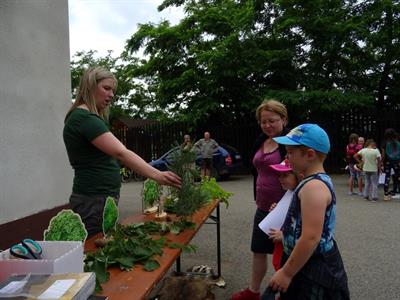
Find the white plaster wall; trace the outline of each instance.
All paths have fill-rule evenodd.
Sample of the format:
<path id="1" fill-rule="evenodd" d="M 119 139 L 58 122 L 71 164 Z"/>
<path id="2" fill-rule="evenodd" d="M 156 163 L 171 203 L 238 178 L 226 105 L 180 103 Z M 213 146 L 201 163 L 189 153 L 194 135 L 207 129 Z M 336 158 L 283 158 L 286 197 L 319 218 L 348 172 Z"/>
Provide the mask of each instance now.
<path id="1" fill-rule="evenodd" d="M 71 190 L 73 173 L 68 161 L 62 138 L 63 120 L 66 112 L 71 104 L 70 88 L 69 53 L 68 0 L 0 0 L 0 224 L 67 203 Z"/>

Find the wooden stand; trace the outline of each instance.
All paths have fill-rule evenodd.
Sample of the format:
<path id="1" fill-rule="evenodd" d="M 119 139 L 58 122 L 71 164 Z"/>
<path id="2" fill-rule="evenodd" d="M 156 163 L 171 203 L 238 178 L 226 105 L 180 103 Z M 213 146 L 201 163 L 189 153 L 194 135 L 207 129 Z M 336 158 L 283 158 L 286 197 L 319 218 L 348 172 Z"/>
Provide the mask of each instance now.
<path id="1" fill-rule="evenodd" d="M 110 280 L 102 285 L 103 290 L 102 295 L 108 296 L 109 300 L 137 300 L 145 299 L 156 285 L 163 277 L 176 260 L 177 265 L 177 269 L 180 262 L 181 249 L 164 248 L 162 256 L 156 258 L 161 267 L 151 272 L 143 270 L 142 266 L 138 265 L 131 271 L 123 271 L 118 268 L 109 268 L 110 276 Z M 188 229 L 177 235 L 169 233 L 165 236 L 169 241 L 182 244 L 188 244 L 208 218 L 212 216 L 212 213 L 216 208 L 219 213 L 219 202 L 215 200 L 195 213 L 192 220 L 196 225 L 196 229 Z M 140 214 L 125 219 L 122 223 L 127 224 L 151 221 L 155 220 L 155 214 L 148 215 Z M 96 249 L 94 240 L 103 236 L 99 234 L 85 241 L 85 251 L 93 251 Z M 217 236 L 217 244 L 219 248 L 219 233 Z M 220 263 L 220 255 L 218 255 L 218 266 Z M 175 218 L 171 214 L 167 217 Z M 220 271 L 220 267 L 217 269 Z"/>

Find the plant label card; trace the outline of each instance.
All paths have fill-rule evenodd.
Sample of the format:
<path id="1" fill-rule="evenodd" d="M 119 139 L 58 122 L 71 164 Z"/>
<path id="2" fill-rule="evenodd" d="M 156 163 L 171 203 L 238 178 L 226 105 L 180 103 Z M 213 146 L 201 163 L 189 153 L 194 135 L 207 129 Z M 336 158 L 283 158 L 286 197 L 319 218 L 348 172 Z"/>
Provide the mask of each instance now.
<path id="1" fill-rule="evenodd" d="M 259 224 L 259 228 L 264 231 L 268 236 L 271 230 L 272 229 L 276 229 L 280 230 L 284 222 L 290 204 L 293 196 L 293 191 L 288 190 L 277 204 L 277 206 L 270 212 L 268 214 Z"/>

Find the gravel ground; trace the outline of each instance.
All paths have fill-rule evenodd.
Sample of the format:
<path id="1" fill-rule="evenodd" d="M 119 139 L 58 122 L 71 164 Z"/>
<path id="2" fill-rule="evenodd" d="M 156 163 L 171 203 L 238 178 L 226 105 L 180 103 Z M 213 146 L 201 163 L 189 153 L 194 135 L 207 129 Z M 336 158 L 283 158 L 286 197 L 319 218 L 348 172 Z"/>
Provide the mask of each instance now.
<path id="1" fill-rule="evenodd" d="M 347 175 L 334 175 L 333 178 L 337 194 L 337 216 L 336 239 L 344 261 L 349 280 L 349 285 L 352 299 L 369 300 L 386 299 L 400 299 L 400 263 L 397 257 L 400 251 L 400 242 L 398 230 L 400 229 L 400 201 L 383 202 L 383 190 L 379 188 L 380 201 L 372 203 L 359 196 L 347 196 Z M 213 291 L 217 299 L 229 299 L 232 293 L 248 286 L 250 277 L 251 253 L 249 249 L 253 214 L 255 210 L 255 205 L 252 199 L 252 178 L 248 176 L 235 176 L 229 180 L 220 183 L 224 189 L 234 193 L 231 199 L 229 208 L 221 207 L 222 275 L 227 283 L 225 288 L 215 288 Z M 197 264 L 206 264 L 212 266 L 216 271 L 216 227 L 212 225 L 204 225 L 191 243 L 198 247 L 196 254 L 182 254 L 182 271 Z M 120 209 L 122 218 L 141 211 L 140 195 L 142 182 L 132 182 L 123 185 L 121 190 Z M 272 275 L 272 266 L 270 266 L 265 281 Z"/>

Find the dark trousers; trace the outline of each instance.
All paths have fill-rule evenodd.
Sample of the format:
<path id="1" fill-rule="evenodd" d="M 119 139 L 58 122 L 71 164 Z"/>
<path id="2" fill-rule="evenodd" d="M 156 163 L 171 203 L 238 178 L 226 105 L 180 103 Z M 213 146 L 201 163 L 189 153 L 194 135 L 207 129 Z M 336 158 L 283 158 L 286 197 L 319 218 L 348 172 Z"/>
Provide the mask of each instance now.
<path id="1" fill-rule="evenodd" d="M 391 175 L 391 169 L 395 170 L 394 171 L 393 180 L 393 189 L 395 192 L 398 188 L 399 179 L 400 171 L 400 162 L 396 161 L 386 160 L 384 164 L 385 179 L 384 186 L 384 194 L 387 195 L 389 194 L 389 186 Z"/>
<path id="2" fill-rule="evenodd" d="M 104 207 L 106 200 L 110 195 L 105 196 L 103 195 L 85 195 L 73 193 L 70 197 L 70 203 L 71 207 L 74 212 L 79 214 L 85 226 L 88 233 L 88 238 L 102 231 L 103 213 Z M 112 196 L 118 206 L 119 196 Z"/>
<path id="3" fill-rule="evenodd" d="M 350 295 L 347 281 L 347 277 L 340 253 L 335 242 L 333 248 L 326 253 L 322 254 L 316 254 L 311 257 L 303 267 L 293 278 L 286 292 L 281 294 L 280 299 L 283 300 L 350 300 Z M 289 257 L 285 254 L 283 256 L 281 265 L 283 266 Z"/>

